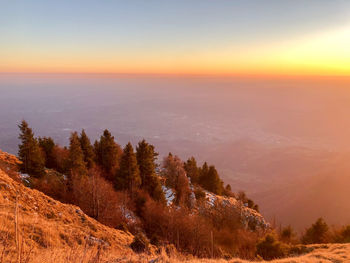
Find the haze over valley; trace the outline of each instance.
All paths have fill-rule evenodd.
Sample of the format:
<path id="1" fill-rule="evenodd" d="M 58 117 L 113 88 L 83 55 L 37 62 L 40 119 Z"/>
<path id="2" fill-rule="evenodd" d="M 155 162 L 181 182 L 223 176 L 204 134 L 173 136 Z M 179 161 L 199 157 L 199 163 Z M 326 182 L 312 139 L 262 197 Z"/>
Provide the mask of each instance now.
<path id="1" fill-rule="evenodd" d="M 0 74 L 0 149 L 16 154 L 18 145 L 18 123 L 23 119 L 28 121 L 37 136 L 52 136 L 60 145 L 67 145 L 72 131 L 84 128 L 92 140 L 97 139 L 105 128 L 110 130 L 120 145 L 125 145 L 129 140 L 135 145 L 142 137 L 154 145 L 160 154 L 159 161 L 170 151 L 185 160 L 193 154 L 200 163 L 206 161 L 215 164 L 225 183 L 230 183 L 234 191 L 245 190 L 259 204 L 262 214 L 284 225 L 291 224 L 300 231 L 321 215 L 332 224 L 344 224 L 350 220 L 349 198 L 350 194 L 345 186 L 350 180 L 349 152 L 350 146 L 350 104 L 349 79 L 343 78 L 278 78 L 185 76 L 124 75 Z"/>

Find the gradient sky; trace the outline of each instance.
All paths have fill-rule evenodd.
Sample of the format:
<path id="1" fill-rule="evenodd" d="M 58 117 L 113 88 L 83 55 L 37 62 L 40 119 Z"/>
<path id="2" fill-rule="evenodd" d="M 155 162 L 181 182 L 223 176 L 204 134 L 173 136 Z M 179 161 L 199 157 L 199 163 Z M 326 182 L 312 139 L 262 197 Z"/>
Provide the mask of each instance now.
<path id="1" fill-rule="evenodd" d="M 222 74 L 315 75 L 341 75 L 350 76 L 350 0 L 307 1 L 291 0 L 256 1 L 212 0 L 126 0 L 122 1 L 102 0 L 91 1 L 87 0 L 0 0 L 0 72 L 86 72 L 111 73 Z"/>

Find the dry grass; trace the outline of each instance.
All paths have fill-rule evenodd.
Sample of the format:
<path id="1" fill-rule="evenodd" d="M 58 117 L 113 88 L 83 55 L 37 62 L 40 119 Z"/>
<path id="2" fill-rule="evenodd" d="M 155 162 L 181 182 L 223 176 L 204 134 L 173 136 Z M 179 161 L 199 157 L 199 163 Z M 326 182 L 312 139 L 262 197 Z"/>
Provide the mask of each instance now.
<path id="1" fill-rule="evenodd" d="M 63 204 L 49 197 L 38 191 L 30 189 L 15 181 L 0 169 L 0 262 L 53 262 L 51 261 L 37 261 L 38 257 L 33 258 L 29 255 L 42 255 L 54 253 L 56 258 L 59 258 L 59 251 L 67 251 L 61 255 L 73 254 L 77 251 L 84 251 L 84 256 L 89 250 L 92 254 L 94 249 L 98 249 L 100 253 L 113 249 L 119 253 L 133 253 L 128 245 L 132 242 L 133 236 L 124 232 L 106 227 L 93 219 L 87 216 L 76 206 Z M 20 253 L 21 259 L 17 259 Z M 65 259 L 63 262 L 70 262 Z M 85 262 L 83 259 L 78 262 Z"/>
<path id="2" fill-rule="evenodd" d="M 16 159 L 0 152 L 0 263 L 47 263 L 51 262 L 60 263 L 79 263 L 156 262 L 180 263 L 184 262 L 199 263 L 218 263 L 222 262 L 241 263 L 246 263 L 250 261 L 235 259 L 228 260 L 218 259 L 198 259 L 173 252 L 167 254 L 163 248 L 158 254 L 153 247 L 148 254 L 134 254 L 129 246 L 134 236 L 117 230 L 109 228 L 86 216 L 78 207 L 61 203 L 49 197 L 38 191 L 30 189 L 12 179 L 7 175 L 8 171 L 13 170 L 12 178 L 16 178 L 16 171 L 11 169 L 16 166 Z M 331 262 L 335 263 L 350 262 L 350 244 L 328 244 L 326 245 L 312 245 L 313 251 L 303 256 L 270 261 L 274 263 L 284 263 L 289 262 L 302 263 Z"/>
<path id="3" fill-rule="evenodd" d="M 2 170 L 13 179 L 17 181 L 20 181 L 19 173 L 18 172 L 18 165 L 21 163 L 16 156 L 9 154 L 0 150 L 0 169 Z"/>

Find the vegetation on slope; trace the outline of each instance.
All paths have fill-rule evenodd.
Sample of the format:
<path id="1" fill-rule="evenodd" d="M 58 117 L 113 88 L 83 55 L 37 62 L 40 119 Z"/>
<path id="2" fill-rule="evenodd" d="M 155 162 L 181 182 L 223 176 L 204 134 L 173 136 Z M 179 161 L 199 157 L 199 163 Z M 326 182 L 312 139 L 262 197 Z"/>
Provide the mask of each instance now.
<path id="1" fill-rule="evenodd" d="M 58 204 L 65 206 L 59 202 L 49 198 L 47 204 L 36 204 L 32 210 L 26 208 L 22 211 L 37 215 L 38 211 L 43 210 L 45 219 L 66 224 L 71 223 L 83 232 L 75 231 L 78 235 L 61 233 L 49 240 L 55 244 L 60 241 L 64 245 L 90 246 L 94 243 L 95 252 L 100 255 L 102 247 L 119 248 L 111 245 L 110 238 L 115 241 L 115 237 L 107 236 L 97 236 L 90 231 L 98 231 L 91 217 L 107 226 L 123 230 L 128 238 L 127 245 L 124 241 L 124 248 L 130 246 L 136 253 L 154 253 L 153 245 L 162 248 L 173 247 L 175 251 L 200 257 L 210 257 L 255 259 L 261 257 L 269 260 L 293 255 L 297 255 L 312 251 L 309 247 L 297 245 L 299 241 L 290 226 L 276 234 L 270 230 L 269 226 L 258 212 L 258 206 L 242 192 L 237 194 L 232 193 L 230 184 L 225 187 L 214 166 L 206 163 L 199 167 L 194 157 L 189 158 L 185 163 L 170 153 L 163 161 L 160 167 L 157 163 L 157 154 L 153 146 L 143 140 L 135 148 L 129 143 L 122 150 L 108 130 L 92 145 L 84 130 L 79 135 L 76 131 L 71 134 L 69 147 L 60 147 L 49 137 L 37 138 L 24 120 L 19 127 L 21 131 L 19 151 L 20 162 L 12 158 L 6 158 L 12 163 L 10 168 L 0 162 L 1 168 L 9 170 L 19 165 L 23 180 L 30 188 L 35 188 L 60 201 L 80 206 L 80 208 L 68 205 L 70 214 L 79 221 L 70 221 L 62 217 Z M 327 224 L 320 219 L 306 231 L 301 240 L 306 244 L 324 242 L 349 242 L 348 227 L 330 233 Z M 34 229 L 26 229 L 22 233 L 30 233 L 21 240 L 29 240 L 37 242 L 39 248 L 49 247 L 46 241 L 38 241 Z M 15 199 L 8 199 L 8 206 L 5 211 L 11 206 L 19 207 L 18 191 Z M 23 203 L 31 202 L 26 198 Z M 4 217 L 11 222 L 11 217 Z M 130 233 L 136 234 L 133 239 Z M 60 231 L 60 227 L 55 228 Z"/>
<path id="2" fill-rule="evenodd" d="M 41 191 L 63 202 L 77 205 L 88 215 L 108 226 L 125 230 L 135 234 L 143 232 L 151 244 L 161 246 L 172 244 L 181 252 L 203 257 L 216 256 L 255 258 L 255 242 L 268 230 L 268 225 L 256 211 L 258 207 L 242 193 L 237 195 L 237 200 L 229 185 L 225 187 L 215 167 L 205 163 L 199 168 L 193 156 L 185 163 L 170 153 L 163 161 L 162 166 L 157 165 L 157 154 L 153 146 L 143 140 L 137 144 L 136 152 L 130 142 L 122 150 L 108 130 L 104 131 L 99 140 L 92 145 L 84 130 L 80 134 L 73 132 L 70 138 L 69 147 L 62 147 L 56 144 L 51 137 L 35 138 L 33 132 L 24 120 L 19 126 L 21 143 L 19 147 L 20 169 L 22 173 L 29 174 L 28 185 Z M 173 200 L 169 200 L 163 190 L 173 193 Z"/>

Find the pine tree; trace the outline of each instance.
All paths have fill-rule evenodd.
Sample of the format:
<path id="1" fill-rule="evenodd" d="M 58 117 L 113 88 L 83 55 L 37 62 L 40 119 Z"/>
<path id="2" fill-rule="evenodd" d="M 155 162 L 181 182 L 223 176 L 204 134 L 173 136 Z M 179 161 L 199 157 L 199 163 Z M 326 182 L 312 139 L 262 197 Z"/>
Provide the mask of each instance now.
<path id="1" fill-rule="evenodd" d="M 319 218 L 310 228 L 306 229 L 305 233 L 302 237 L 302 242 L 305 244 L 313 244 L 328 243 L 330 239 L 329 227 L 323 218 Z"/>
<path id="2" fill-rule="evenodd" d="M 84 161 L 84 155 L 81 146 L 78 134 L 77 132 L 73 132 L 70 137 L 69 156 L 68 164 L 69 170 L 71 175 L 78 175 L 82 176 L 87 174 L 87 169 L 86 165 Z"/>
<path id="3" fill-rule="evenodd" d="M 127 189 L 128 190 L 132 192 L 133 190 L 141 185 L 141 179 L 139 170 L 135 153 L 134 152 L 133 148 L 130 142 L 124 148 L 120 163 L 120 167 L 116 177 L 115 184 L 115 188 L 119 190 Z"/>
<path id="4" fill-rule="evenodd" d="M 205 189 L 216 194 L 221 195 L 223 192 L 224 186 L 223 188 L 223 183 L 220 178 L 216 169 L 215 166 L 212 165 L 208 168 L 207 164 L 205 162 L 201 170 L 201 172 L 200 185 Z"/>
<path id="5" fill-rule="evenodd" d="M 184 168 L 186 172 L 188 177 L 191 179 L 191 183 L 194 184 L 198 184 L 199 180 L 200 171 L 198 167 L 197 168 L 197 163 L 195 158 L 194 157 L 190 157 L 184 164 Z"/>
<path id="6" fill-rule="evenodd" d="M 81 133 L 79 138 L 84 157 L 84 162 L 85 162 L 88 169 L 92 168 L 94 163 L 95 155 L 94 150 L 92 146 L 89 138 L 85 132 L 84 128 Z"/>
<path id="7" fill-rule="evenodd" d="M 209 171 L 209 168 L 207 162 L 204 162 L 204 163 L 200 169 L 199 170 L 200 175 L 199 176 L 199 184 L 201 184 L 201 183 L 204 177 L 205 178 L 206 178 Z"/>
<path id="8" fill-rule="evenodd" d="M 19 139 L 21 140 L 21 144 L 19 146 L 19 150 L 18 155 L 21 162 L 20 168 L 21 172 L 26 173 L 35 177 L 40 177 L 44 175 L 44 168 L 45 160 L 42 152 L 39 146 L 38 142 L 34 137 L 32 130 L 28 125 L 26 121 L 23 120 L 19 126 L 20 132 Z"/>
<path id="9" fill-rule="evenodd" d="M 56 163 L 54 154 L 54 150 L 56 145 L 54 141 L 51 137 L 39 137 L 38 139 L 39 145 L 43 152 L 45 157 L 45 166 L 48 168 L 52 169 L 56 169 Z"/>
<path id="10" fill-rule="evenodd" d="M 156 173 L 156 166 L 157 166 L 155 162 L 158 155 L 154 150 L 154 146 L 149 144 L 145 140 L 141 140 L 136 148 L 136 155 L 142 183 L 141 182 L 141 187 L 147 191 L 153 199 L 161 202 L 165 202 L 164 192 L 163 192 L 160 181 Z"/>
<path id="11" fill-rule="evenodd" d="M 100 138 L 100 140 L 95 142 L 94 147 L 96 162 L 102 169 L 104 177 L 111 182 L 115 182 L 115 174 L 119 168 L 119 164 L 121 155 L 122 155 L 122 151 L 119 145 L 115 142 L 114 138 L 108 130 L 105 130 L 103 134 Z"/>

